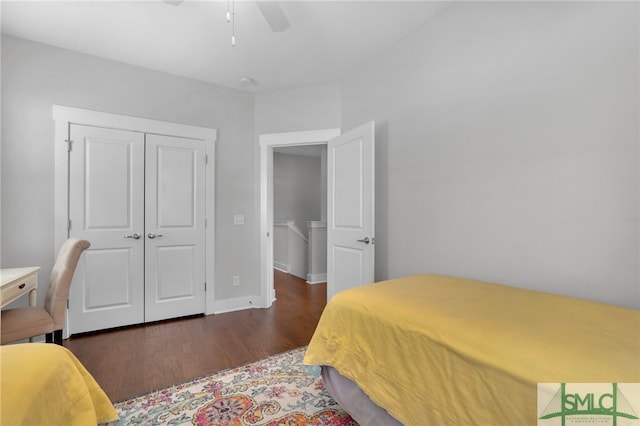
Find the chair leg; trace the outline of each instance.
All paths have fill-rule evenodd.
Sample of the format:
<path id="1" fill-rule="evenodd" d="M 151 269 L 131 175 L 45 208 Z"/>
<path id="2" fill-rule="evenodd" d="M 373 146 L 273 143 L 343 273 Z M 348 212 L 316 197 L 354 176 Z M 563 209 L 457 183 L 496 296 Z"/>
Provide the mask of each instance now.
<path id="1" fill-rule="evenodd" d="M 54 332 L 45 334 L 45 342 L 48 343 L 54 343 L 62 346 L 62 330 L 54 330 Z"/>

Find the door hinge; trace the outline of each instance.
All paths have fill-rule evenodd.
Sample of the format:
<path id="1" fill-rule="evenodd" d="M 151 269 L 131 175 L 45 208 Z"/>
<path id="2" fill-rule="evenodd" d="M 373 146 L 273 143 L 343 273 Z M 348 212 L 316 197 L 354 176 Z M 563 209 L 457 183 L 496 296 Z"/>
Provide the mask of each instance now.
<path id="1" fill-rule="evenodd" d="M 207 284 L 205 281 L 204 286 L 204 290 L 206 293 L 207 289 Z"/>
<path id="2" fill-rule="evenodd" d="M 208 164 L 208 155 L 205 155 L 204 158 L 205 165 Z"/>
<path id="3" fill-rule="evenodd" d="M 65 141 L 67 144 L 67 151 L 70 152 L 72 151 L 72 147 L 73 141 L 68 139 L 65 140 Z"/>
<path id="4" fill-rule="evenodd" d="M 72 222 L 70 218 L 68 221 L 68 231 L 70 231 L 72 227 Z"/>
<path id="5" fill-rule="evenodd" d="M 66 302 L 67 309 L 69 309 L 69 299 L 67 299 Z"/>

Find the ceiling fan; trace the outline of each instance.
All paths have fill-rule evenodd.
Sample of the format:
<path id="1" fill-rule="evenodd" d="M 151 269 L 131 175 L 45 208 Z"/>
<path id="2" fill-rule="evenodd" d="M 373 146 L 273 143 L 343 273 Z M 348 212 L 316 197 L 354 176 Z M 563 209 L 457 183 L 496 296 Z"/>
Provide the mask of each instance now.
<path id="1" fill-rule="evenodd" d="M 282 32 L 286 30 L 291 26 L 281 6 L 279 1 L 263 0 L 255 0 L 256 5 L 262 14 L 265 20 L 273 32 Z M 180 5 L 185 0 L 161 0 L 164 2 L 176 6 Z"/>

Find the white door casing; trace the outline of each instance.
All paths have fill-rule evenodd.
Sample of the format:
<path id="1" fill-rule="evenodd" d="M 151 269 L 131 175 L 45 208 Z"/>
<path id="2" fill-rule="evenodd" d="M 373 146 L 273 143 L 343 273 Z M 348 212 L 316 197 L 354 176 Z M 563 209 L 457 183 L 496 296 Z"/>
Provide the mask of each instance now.
<path id="1" fill-rule="evenodd" d="M 142 133 L 78 125 L 71 125 L 70 130 L 70 140 L 74 141 L 69 166 L 69 192 L 70 196 L 69 215 L 72 227 L 68 236 L 86 239 L 92 244 L 79 262 L 70 291 L 70 313 L 69 322 L 72 333 L 82 332 L 144 322 L 143 278 L 144 238 L 133 239 L 133 234 L 144 232 L 144 204 L 137 202 L 144 197 L 144 148 L 144 137 Z"/>
<path id="2" fill-rule="evenodd" d="M 327 279 L 327 300 L 342 290 L 374 282 L 375 234 L 374 210 L 375 206 L 375 147 L 374 142 L 375 126 L 372 121 L 328 141 L 327 153 Z"/>
<path id="3" fill-rule="evenodd" d="M 204 145 L 202 141 L 160 135 L 146 134 L 145 249 L 145 322 L 201 313 L 205 310 L 205 202 L 204 180 L 205 162 Z"/>

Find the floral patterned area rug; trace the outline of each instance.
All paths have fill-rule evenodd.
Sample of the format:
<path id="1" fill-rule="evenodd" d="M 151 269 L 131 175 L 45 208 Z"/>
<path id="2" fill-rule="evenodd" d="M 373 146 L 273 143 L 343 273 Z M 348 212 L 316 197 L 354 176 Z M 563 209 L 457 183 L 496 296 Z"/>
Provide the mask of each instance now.
<path id="1" fill-rule="evenodd" d="M 321 377 L 313 374 L 309 366 L 303 365 L 302 360 L 306 347 L 301 347 L 260 361 L 209 375 L 187 382 L 153 392 L 115 404 L 120 418 L 118 425 L 161 425 L 272 426 L 292 426 L 303 425 L 326 426 L 357 426 L 356 422 L 340 408 L 326 390 Z"/>

